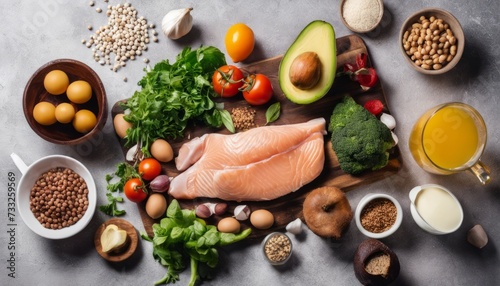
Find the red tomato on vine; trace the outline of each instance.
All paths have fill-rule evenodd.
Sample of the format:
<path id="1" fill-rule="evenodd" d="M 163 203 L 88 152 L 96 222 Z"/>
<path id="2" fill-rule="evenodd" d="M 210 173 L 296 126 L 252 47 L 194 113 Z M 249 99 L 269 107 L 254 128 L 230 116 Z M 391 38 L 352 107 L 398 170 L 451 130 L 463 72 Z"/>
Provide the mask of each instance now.
<path id="1" fill-rule="evenodd" d="M 242 71 L 238 67 L 230 65 L 224 65 L 215 71 L 212 77 L 212 81 L 213 87 L 215 92 L 222 97 L 230 97 L 234 96 L 239 93 L 239 89 L 244 83 L 243 79 L 244 77 Z"/>
<path id="2" fill-rule="evenodd" d="M 255 74 L 253 75 L 249 75 L 245 80 L 246 84 L 242 87 L 244 99 L 251 105 L 262 105 L 266 103 L 271 99 L 273 94 L 273 90 L 271 82 L 268 77 L 262 74 Z"/>

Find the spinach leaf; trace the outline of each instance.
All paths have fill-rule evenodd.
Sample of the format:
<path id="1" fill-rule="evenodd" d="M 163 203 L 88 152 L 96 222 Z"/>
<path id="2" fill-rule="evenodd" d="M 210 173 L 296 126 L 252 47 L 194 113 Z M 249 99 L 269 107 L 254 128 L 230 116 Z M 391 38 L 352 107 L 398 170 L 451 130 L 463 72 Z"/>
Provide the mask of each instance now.
<path id="1" fill-rule="evenodd" d="M 196 282 L 206 276 L 205 266 L 213 269 L 218 264 L 219 256 L 217 247 L 237 242 L 247 237 L 251 232 L 250 228 L 244 230 L 237 234 L 220 233 L 214 225 L 206 225 L 204 221 L 196 217 L 194 210 L 182 209 L 178 201 L 174 199 L 167 209 L 167 217 L 162 219 L 159 224 L 155 223 L 153 227 L 154 238 L 150 238 L 144 233 L 140 234 L 144 239 L 153 243 L 153 257 L 163 265 L 167 267 L 167 272 L 164 277 L 156 282 L 155 284 L 173 283 L 179 279 L 179 274 L 186 267 L 185 263 L 189 258 L 191 271 L 190 280 L 188 285 L 195 285 Z"/>

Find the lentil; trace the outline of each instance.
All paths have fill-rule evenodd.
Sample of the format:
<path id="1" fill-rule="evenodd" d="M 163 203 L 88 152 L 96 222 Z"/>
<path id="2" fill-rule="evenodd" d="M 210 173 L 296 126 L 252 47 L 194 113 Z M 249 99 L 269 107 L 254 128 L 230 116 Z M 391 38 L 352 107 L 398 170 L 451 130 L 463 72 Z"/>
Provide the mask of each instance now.
<path id="1" fill-rule="evenodd" d="M 232 118 L 235 129 L 242 130 L 247 130 L 251 128 L 256 127 L 255 121 L 256 110 L 248 108 L 249 107 L 236 107 L 231 110 L 231 118 Z"/>
<path id="2" fill-rule="evenodd" d="M 388 199 L 382 198 L 370 201 L 363 209 L 360 216 L 362 226 L 368 231 L 375 233 L 381 233 L 388 230 L 391 226 L 395 223 L 397 215 L 397 211 L 396 207 L 393 202 Z"/>
<path id="3" fill-rule="evenodd" d="M 61 229 L 72 225 L 82 218 L 86 211 L 89 205 L 88 196 L 88 189 L 84 179 L 72 170 L 68 168 L 57 167 L 49 170 L 40 176 L 31 190 L 30 197 L 30 209 L 39 222 L 46 228 L 51 229 Z"/>
<path id="4" fill-rule="evenodd" d="M 455 57 L 457 48 L 457 41 L 447 23 L 443 20 L 432 16 L 428 18 L 421 16 L 416 24 L 415 22 L 403 35 L 402 43 L 406 53 L 416 65 L 428 70 L 439 70 Z M 429 56 L 434 57 L 436 54 L 436 61 L 428 62 Z"/>
<path id="5" fill-rule="evenodd" d="M 289 238 L 285 235 L 281 234 L 278 234 L 271 237 L 265 244 L 264 249 L 266 257 L 272 262 L 278 263 L 282 262 L 288 258 L 291 254 L 291 242 Z"/>

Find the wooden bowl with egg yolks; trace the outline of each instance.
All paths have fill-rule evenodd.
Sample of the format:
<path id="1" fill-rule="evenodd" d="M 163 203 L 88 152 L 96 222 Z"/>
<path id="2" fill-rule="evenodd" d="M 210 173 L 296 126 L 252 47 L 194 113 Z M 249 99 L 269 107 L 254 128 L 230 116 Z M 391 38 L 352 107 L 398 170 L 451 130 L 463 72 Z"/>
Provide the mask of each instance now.
<path id="1" fill-rule="evenodd" d="M 90 67 L 83 63 L 72 59 L 58 59 L 49 62 L 39 68 L 32 76 L 27 83 L 24 91 L 23 100 L 23 110 L 27 121 L 34 132 L 47 141 L 58 144 L 69 145 L 79 144 L 93 137 L 102 130 L 107 118 L 107 106 L 106 93 L 103 85 L 98 75 Z M 51 125 L 43 125 L 38 123 L 33 116 L 33 110 L 36 104 L 42 101 L 46 101 L 56 105 L 65 102 L 72 104 L 76 111 L 84 109 L 90 110 L 96 116 L 97 122 L 94 128 L 86 133 L 81 133 L 75 130 L 71 122 L 65 124 L 57 122 Z M 79 80 L 83 80 L 89 83 L 92 89 L 92 96 L 90 100 L 82 104 L 76 104 L 71 102 L 68 98 L 65 93 L 58 95 L 54 95 L 47 92 L 44 86 L 44 78 L 51 70 L 61 70 L 67 74 L 70 83 Z"/>

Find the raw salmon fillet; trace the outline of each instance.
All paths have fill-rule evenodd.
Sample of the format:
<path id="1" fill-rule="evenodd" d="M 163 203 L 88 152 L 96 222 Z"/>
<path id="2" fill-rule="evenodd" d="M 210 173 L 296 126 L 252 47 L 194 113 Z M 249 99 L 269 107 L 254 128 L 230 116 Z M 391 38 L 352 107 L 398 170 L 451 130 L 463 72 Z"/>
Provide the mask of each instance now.
<path id="1" fill-rule="evenodd" d="M 304 123 L 285 125 L 260 127 L 232 135 L 213 134 L 206 134 L 201 137 L 195 138 L 181 147 L 178 156 L 175 160 L 177 169 L 183 172 L 172 180 L 169 192 L 175 199 L 193 199 L 199 197 L 217 198 L 230 201 L 249 201 L 270 200 L 280 197 L 296 190 L 315 179 L 322 172 L 325 157 L 324 152 L 325 118 L 317 118 Z"/>

